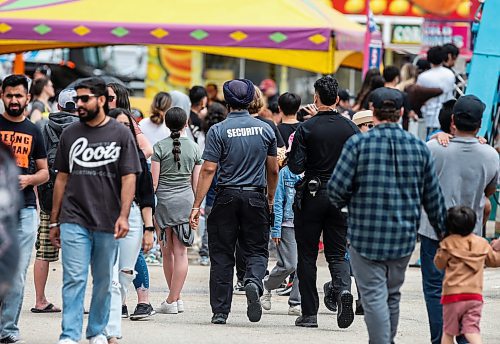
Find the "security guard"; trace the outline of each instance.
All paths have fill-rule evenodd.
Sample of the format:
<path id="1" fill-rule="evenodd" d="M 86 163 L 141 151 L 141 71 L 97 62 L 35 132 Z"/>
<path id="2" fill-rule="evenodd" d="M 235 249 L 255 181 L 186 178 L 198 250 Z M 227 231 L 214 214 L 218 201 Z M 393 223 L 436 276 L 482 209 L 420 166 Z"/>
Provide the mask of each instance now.
<path id="1" fill-rule="evenodd" d="M 299 288 L 302 300 L 302 315 L 295 322 L 296 326 L 309 327 L 317 327 L 317 316 L 319 304 L 316 285 L 317 273 L 316 263 L 318 254 L 318 242 L 323 231 L 324 253 L 329 266 L 332 281 L 325 284 L 325 305 L 331 310 L 336 310 L 338 303 L 337 323 L 340 328 L 348 328 L 354 319 L 352 304 L 353 300 L 350 290 L 351 284 L 349 263 L 345 260 L 347 227 L 346 219 L 339 209 L 330 204 L 326 189 L 328 181 L 335 167 L 345 142 L 349 137 L 359 132 L 355 124 L 338 113 L 335 107 L 339 100 L 337 80 L 330 76 L 326 76 L 317 80 L 314 85 L 315 91 L 314 102 L 318 110 L 317 114 L 299 126 L 295 134 L 288 162 L 289 169 L 296 174 L 306 173 L 304 179 L 296 186 L 295 215 L 294 221 L 298 253 L 297 273 L 300 278 Z"/>
<path id="2" fill-rule="evenodd" d="M 246 255 L 245 293 L 247 298 L 247 316 L 252 323 L 260 320 L 262 313 L 260 298 L 263 292 L 263 280 L 268 263 L 268 244 L 273 201 L 278 178 L 277 147 L 275 135 L 269 125 L 255 118 L 251 117 L 247 109 L 254 96 L 254 86 L 251 81 L 244 79 L 227 81 L 223 86 L 224 97 L 230 111 L 226 120 L 213 126 L 207 134 L 205 150 L 202 157 L 204 161 L 199 177 L 196 195 L 191 215 L 191 226 L 197 229 L 200 213 L 199 208 L 210 186 L 215 173 L 218 169 L 217 193 L 207 225 L 211 265 L 210 276 L 210 301 L 213 313 L 212 324 L 225 324 L 230 310 L 233 292 L 232 285 L 235 260 L 235 246 L 237 241 Z"/>

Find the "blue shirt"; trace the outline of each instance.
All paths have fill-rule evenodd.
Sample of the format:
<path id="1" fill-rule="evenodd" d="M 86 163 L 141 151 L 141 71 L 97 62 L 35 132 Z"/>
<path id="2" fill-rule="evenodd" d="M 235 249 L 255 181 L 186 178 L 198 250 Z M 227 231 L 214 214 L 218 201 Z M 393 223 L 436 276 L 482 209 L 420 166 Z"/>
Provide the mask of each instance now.
<path id="1" fill-rule="evenodd" d="M 422 204 L 429 217 L 430 222 L 437 232 L 444 233 L 445 206 L 444 200 L 429 149 L 423 141 L 401 129 L 397 123 L 384 123 L 376 126 L 367 133 L 354 135 L 346 143 L 328 185 L 328 191 L 331 202 L 340 208 L 347 204 L 349 212 L 348 222 L 350 243 L 361 256 L 373 260 L 389 260 L 401 258 L 411 254 L 415 246 L 417 230 L 419 226 Z"/>
<path id="2" fill-rule="evenodd" d="M 213 162 L 218 164 L 218 175 L 217 186 L 247 186 L 264 187 L 267 185 L 266 176 L 266 161 L 268 156 L 277 156 L 277 151 L 276 138 L 273 131 L 269 125 L 255 118 L 251 117 L 247 110 L 246 111 L 232 112 L 228 115 L 227 119 L 211 127 L 207 134 L 204 153 L 201 159 Z"/>

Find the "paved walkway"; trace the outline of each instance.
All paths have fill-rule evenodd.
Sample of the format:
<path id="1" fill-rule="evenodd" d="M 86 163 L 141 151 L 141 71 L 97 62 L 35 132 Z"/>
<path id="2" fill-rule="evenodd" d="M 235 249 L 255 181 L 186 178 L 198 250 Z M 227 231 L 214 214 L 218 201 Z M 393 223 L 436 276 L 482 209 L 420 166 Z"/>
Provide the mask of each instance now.
<path id="1" fill-rule="evenodd" d="M 302 329 L 294 326 L 295 317 L 287 315 L 287 297 L 273 296 L 273 306 L 271 311 L 265 312 L 260 323 L 250 323 L 246 317 L 246 298 L 237 294 L 233 299 L 233 308 L 226 326 L 210 325 L 211 314 L 208 296 L 208 282 L 209 268 L 191 264 L 183 296 L 185 302 L 186 312 L 178 315 L 156 315 L 147 321 L 133 322 L 127 319 L 123 320 L 123 338 L 119 343 L 128 344 L 146 343 L 150 344 L 163 343 L 301 343 L 367 343 L 367 332 L 362 316 L 356 316 L 354 323 L 349 329 L 342 330 L 337 327 L 335 314 L 329 312 L 321 302 L 318 329 Z M 399 331 L 395 342 L 412 344 L 429 343 L 426 312 L 421 289 L 420 269 L 409 268 L 403 290 Z M 56 344 L 59 337 L 61 314 L 32 314 L 29 310 L 34 304 L 33 272 L 31 266 L 28 276 L 25 299 L 20 321 L 21 335 L 30 344 Z M 500 343 L 499 323 L 500 315 L 500 270 L 488 269 L 485 274 L 485 304 L 482 323 L 483 339 L 485 343 Z M 166 285 L 161 266 L 151 266 L 150 270 L 151 276 L 151 300 L 154 307 L 158 306 L 166 294 Z M 59 306 L 62 304 L 60 295 L 62 270 L 60 263 L 51 264 L 47 294 L 50 300 Z M 320 257 L 318 290 L 328 278 L 328 268 Z M 135 308 L 136 300 L 134 293 L 130 293 L 128 300 L 129 310 Z M 87 308 L 89 303 L 89 296 L 86 300 Z M 84 339 L 79 343 L 88 343 Z M 320 293 L 321 301 L 324 294 Z M 90 287 L 87 293 L 90 297 Z"/>

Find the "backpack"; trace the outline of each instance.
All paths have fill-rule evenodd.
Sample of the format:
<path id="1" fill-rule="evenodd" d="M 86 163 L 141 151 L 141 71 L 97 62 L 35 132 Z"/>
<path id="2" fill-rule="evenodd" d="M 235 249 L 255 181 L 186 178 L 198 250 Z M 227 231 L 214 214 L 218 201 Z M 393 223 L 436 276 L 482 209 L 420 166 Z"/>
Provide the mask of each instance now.
<path id="1" fill-rule="evenodd" d="M 38 191 L 39 202 L 41 210 L 46 214 L 50 214 L 52 207 L 52 202 L 53 192 L 56 176 L 57 174 L 53 167 L 60 139 L 60 134 L 56 133 L 54 129 L 48 123 L 43 130 L 43 135 L 45 139 L 46 148 L 47 152 L 47 158 L 49 173 L 49 181 L 43 184 L 39 185 L 37 189 Z"/>

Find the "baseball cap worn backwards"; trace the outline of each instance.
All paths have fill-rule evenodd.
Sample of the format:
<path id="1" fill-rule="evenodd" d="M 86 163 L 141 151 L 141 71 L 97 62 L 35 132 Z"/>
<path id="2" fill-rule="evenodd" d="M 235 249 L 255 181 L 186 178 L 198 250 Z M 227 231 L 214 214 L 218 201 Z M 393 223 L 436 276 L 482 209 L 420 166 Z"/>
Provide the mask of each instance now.
<path id="1" fill-rule="evenodd" d="M 380 87 L 382 88 L 375 89 L 370 95 L 373 105 L 374 109 L 400 109 L 403 105 L 403 95 L 399 90 L 385 87 Z"/>
<path id="2" fill-rule="evenodd" d="M 231 80 L 224 83 L 223 88 L 224 99 L 229 106 L 234 109 L 239 109 L 248 108 L 249 104 L 252 102 L 255 92 L 253 83 L 249 80 L 245 79 L 234 79 L 236 80 Z"/>
<path id="3" fill-rule="evenodd" d="M 459 98 L 456 102 L 453 108 L 453 113 L 455 117 L 474 123 L 480 122 L 482 119 L 483 113 L 486 107 L 484 103 L 477 97 L 473 95 L 464 95 Z"/>
<path id="4" fill-rule="evenodd" d="M 76 105 L 74 101 L 73 102 L 73 97 L 77 95 L 76 91 L 74 89 L 70 88 L 71 89 L 65 89 L 61 91 L 58 97 L 58 103 L 59 107 L 63 110 L 69 111 L 73 111 L 76 109 Z"/>

